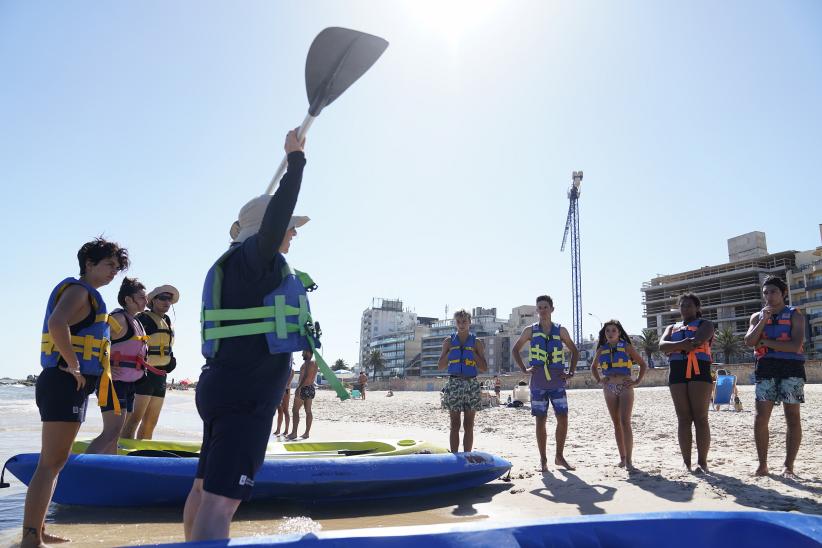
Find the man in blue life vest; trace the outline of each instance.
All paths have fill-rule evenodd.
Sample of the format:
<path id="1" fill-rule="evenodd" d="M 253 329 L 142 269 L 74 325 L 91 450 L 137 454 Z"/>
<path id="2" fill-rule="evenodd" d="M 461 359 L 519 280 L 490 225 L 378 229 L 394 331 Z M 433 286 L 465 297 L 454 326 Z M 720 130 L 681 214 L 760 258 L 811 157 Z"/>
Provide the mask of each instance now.
<path id="1" fill-rule="evenodd" d="M 513 348 L 512 354 L 515 361 L 523 372 L 531 375 L 530 387 L 531 391 L 531 413 L 536 419 L 536 437 L 540 458 L 540 469 L 545 472 L 547 468 L 546 447 L 547 443 L 546 422 L 549 403 L 553 406 L 557 422 L 555 435 L 556 439 L 556 449 L 555 464 L 570 470 L 575 470 L 566 460 L 563 454 L 568 427 L 568 407 L 566 389 L 566 380 L 574 376 L 579 357 L 579 353 L 566 328 L 552 322 L 553 304 L 551 297 L 543 295 L 536 298 L 536 303 L 539 322 L 525 328 Z M 526 344 L 530 344 L 530 356 L 529 367 L 524 366 L 520 351 Z M 566 374 L 563 345 L 571 352 L 571 364 Z"/>
<path id="2" fill-rule="evenodd" d="M 755 348 L 756 363 L 755 368 L 756 382 L 755 399 L 756 411 L 754 431 L 759 464 L 754 475 L 765 476 L 769 474 L 767 459 L 769 440 L 769 420 L 775 404 L 782 402 L 787 426 L 786 441 L 786 454 L 782 476 L 795 478 L 794 465 L 802 437 L 800 406 L 804 401 L 804 385 L 806 378 L 803 347 L 805 332 L 805 319 L 801 311 L 785 304 L 788 297 L 788 286 L 783 280 L 775 276 L 770 276 L 763 282 L 762 293 L 766 306 L 759 312 L 753 314 L 743 342 Z"/>
<path id="3" fill-rule="evenodd" d="M 460 426 L 464 428 L 463 447 L 465 452 L 471 452 L 473 445 L 473 433 L 475 414 L 481 407 L 481 388 L 477 376 L 478 372 L 486 372 L 488 368 L 484 355 L 483 341 L 470 331 L 471 315 L 463 309 L 454 313 L 457 331 L 444 339 L 437 369 L 447 369 L 449 378 L 445 391 L 445 407 L 450 411 L 450 448 L 452 453 L 458 453 Z"/>
<path id="4" fill-rule="evenodd" d="M 290 371 L 291 353 L 310 348 L 305 328 L 310 316 L 303 286 L 284 259 L 292 239 L 309 218 L 292 216 L 300 190 L 305 159 L 302 142 L 297 141 L 297 131 L 288 132 L 285 142 L 288 168 L 274 196 L 262 195 L 244 205 L 231 230 L 232 244 L 209 271 L 204 286 L 202 320 L 203 355 L 206 359 L 197 387 L 196 402 L 204 427 L 203 441 L 195 479 L 184 509 L 184 528 L 186 541 L 194 541 L 228 538 L 231 520 L 241 501 L 250 499 L 255 475 L 263 463 L 275 412 L 282 399 Z"/>

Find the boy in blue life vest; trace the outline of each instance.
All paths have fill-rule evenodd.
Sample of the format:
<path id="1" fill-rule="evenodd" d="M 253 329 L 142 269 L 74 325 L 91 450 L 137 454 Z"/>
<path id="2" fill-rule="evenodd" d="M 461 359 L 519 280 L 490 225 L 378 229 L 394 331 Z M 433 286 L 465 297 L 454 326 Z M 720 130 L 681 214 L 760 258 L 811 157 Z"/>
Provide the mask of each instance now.
<path id="1" fill-rule="evenodd" d="M 484 355 L 484 344 L 474 333 L 470 332 L 471 316 L 466 310 L 462 309 L 455 312 L 454 317 L 457 329 L 455 333 L 444 339 L 437 369 L 447 369 L 449 378 L 445 391 L 444 403 L 450 414 L 450 448 L 452 453 L 458 453 L 460 426 L 464 428 L 463 447 L 465 452 L 471 452 L 473 445 L 473 433 L 475 414 L 481 407 L 481 388 L 477 376 L 479 371 L 486 372 L 488 368 Z"/>
<path id="2" fill-rule="evenodd" d="M 756 401 L 755 438 L 759 464 L 754 475 L 765 476 L 769 474 L 767 459 L 769 440 L 769 420 L 775 404 L 782 402 L 787 426 L 786 441 L 786 454 L 782 475 L 795 480 L 794 465 L 802 437 L 800 406 L 804 401 L 804 385 L 806 378 L 803 345 L 805 333 L 805 318 L 799 310 L 786 304 L 789 286 L 780 278 L 771 275 L 763 282 L 762 293 L 766 306 L 759 312 L 753 314 L 750 319 L 750 325 L 744 339 L 746 344 L 755 348 Z"/>
<path id="3" fill-rule="evenodd" d="M 42 445 L 37 466 L 27 490 L 23 520 L 23 532 L 20 546 L 24 548 L 68 541 L 45 532 L 44 521 L 59 474 L 68 459 L 72 445 L 85 417 L 88 397 L 98 387 L 100 391 L 99 402 L 103 406 L 116 397 L 113 391 L 110 364 L 111 323 L 104 300 L 98 290 L 112 281 L 118 273 L 129 268 L 128 251 L 115 243 L 99 238 L 83 245 L 77 253 L 80 273 L 79 278 L 69 277 L 56 284 L 49 297 L 42 330 L 40 358 L 43 369 L 36 382 L 35 397 L 42 423 Z"/>
<path id="4" fill-rule="evenodd" d="M 547 442 L 546 423 L 549 402 L 553 407 L 557 422 L 555 435 L 556 439 L 556 449 L 555 464 L 570 470 L 575 470 L 566 460 L 563 454 L 568 427 L 568 407 L 566 391 L 566 380 L 574 376 L 579 357 L 579 353 L 566 328 L 552 322 L 553 302 L 550 296 L 542 295 L 537 298 L 536 303 L 539 322 L 525 328 L 513 348 L 512 354 L 515 361 L 523 372 L 531 375 L 531 413 L 536 419 L 536 437 L 540 458 L 540 469 L 545 472 L 547 468 L 546 446 Z M 530 344 L 530 358 L 528 368 L 524 364 L 519 352 L 526 344 Z M 571 353 L 571 361 L 568 373 L 565 372 L 563 344 Z"/>
<path id="5" fill-rule="evenodd" d="M 231 520 L 241 501 L 250 498 L 256 473 L 263 464 L 275 412 L 282 399 L 291 370 L 291 354 L 320 344 L 306 328 L 311 320 L 305 288 L 285 259 L 293 237 L 308 218 L 292 216 L 301 187 L 305 157 L 295 129 L 285 139 L 288 167 L 274 196 L 262 195 L 244 205 L 230 231 L 232 244 L 207 273 L 203 292 L 202 327 L 202 353 L 206 360 L 197 386 L 196 405 L 203 422 L 203 441 L 194 482 L 184 508 L 184 528 L 186 541 L 228 538 Z"/>

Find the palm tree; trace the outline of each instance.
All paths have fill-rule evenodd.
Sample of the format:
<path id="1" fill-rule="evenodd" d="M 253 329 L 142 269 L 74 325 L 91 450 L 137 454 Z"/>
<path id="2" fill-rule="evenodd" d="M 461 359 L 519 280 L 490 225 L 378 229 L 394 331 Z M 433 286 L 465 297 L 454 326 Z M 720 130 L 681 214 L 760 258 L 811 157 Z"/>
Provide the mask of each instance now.
<path id="1" fill-rule="evenodd" d="M 376 376 L 377 372 L 383 372 L 385 365 L 385 361 L 382 356 L 380 350 L 373 350 L 369 355 L 367 359 L 366 367 L 373 372 L 373 380 L 376 380 Z"/>
<path id="2" fill-rule="evenodd" d="M 714 349 L 722 353 L 726 363 L 732 363 L 735 355 L 742 354 L 744 350 L 743 337 L 735 334 L 733 330 L 730 326 L 726 326 L 715 332 L 713 344 Z"/>
<path id="3" fill-rule="evenodd" d="M 347 368 L 347 365 L 343 359 L 337 359 L 331 368 L 334 371 L 336 371 Z"/>
<path id="4" fill-rule="evenodd" d="M 644 328 L 639 338 L 639 350 L 645 354 L 647 358 L 649 367 L 654 367 L 653 362 L 653 357 L 659 353 L 659 342 L 660 344 L 659 336 L 655 328 Z"/>

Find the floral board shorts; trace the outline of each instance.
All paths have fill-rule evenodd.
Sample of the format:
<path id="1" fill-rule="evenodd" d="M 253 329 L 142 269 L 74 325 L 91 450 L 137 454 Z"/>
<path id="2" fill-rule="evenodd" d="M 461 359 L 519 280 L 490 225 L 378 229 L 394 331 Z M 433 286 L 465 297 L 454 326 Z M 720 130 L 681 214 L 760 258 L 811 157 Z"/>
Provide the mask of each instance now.
<path id="1" fill-rule="evenodd" d="M 789 377 L 778 379 L 761 379 L 756 382 L 755 397 L 756 401 L 768 401 L 776 403 L 780 403 L 795 404 L 804 403 L 804 385 L 805 381 L 800 377 Z"/>
<path id="2" fill-rule="evenodd" d="M 445 407 L 450 411 L 460 412 L 461 411 L 475 411 L 481 409 L 481 389 L 480 384 L 475 377 L 451 377 L 448 382 L 445 388 L 443 402 Z"/>
<path id="3" fill-rule="evenodd" d="M 549 403 L 553 406 L 555 415 L 568 415 L 568 406 L 566 390 L 564 388 L 546 389 L 537 389 L 531 388 L 531 415 L 537 417 L 546 417 L 548 409 Z"/>

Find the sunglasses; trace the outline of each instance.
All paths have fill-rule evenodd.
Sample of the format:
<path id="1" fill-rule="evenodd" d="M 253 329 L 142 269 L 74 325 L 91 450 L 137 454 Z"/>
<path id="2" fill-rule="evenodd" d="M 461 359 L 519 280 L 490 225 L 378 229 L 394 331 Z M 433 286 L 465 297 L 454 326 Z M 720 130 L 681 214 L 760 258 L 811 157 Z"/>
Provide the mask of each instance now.
<path id="1" fill-rule="evenodd" d="M 173 296 L 169 294 L 161 294 L 157 296 L 156 295 L 155 299 L 163 301 L 171 301 L 173 300 Z"/>

